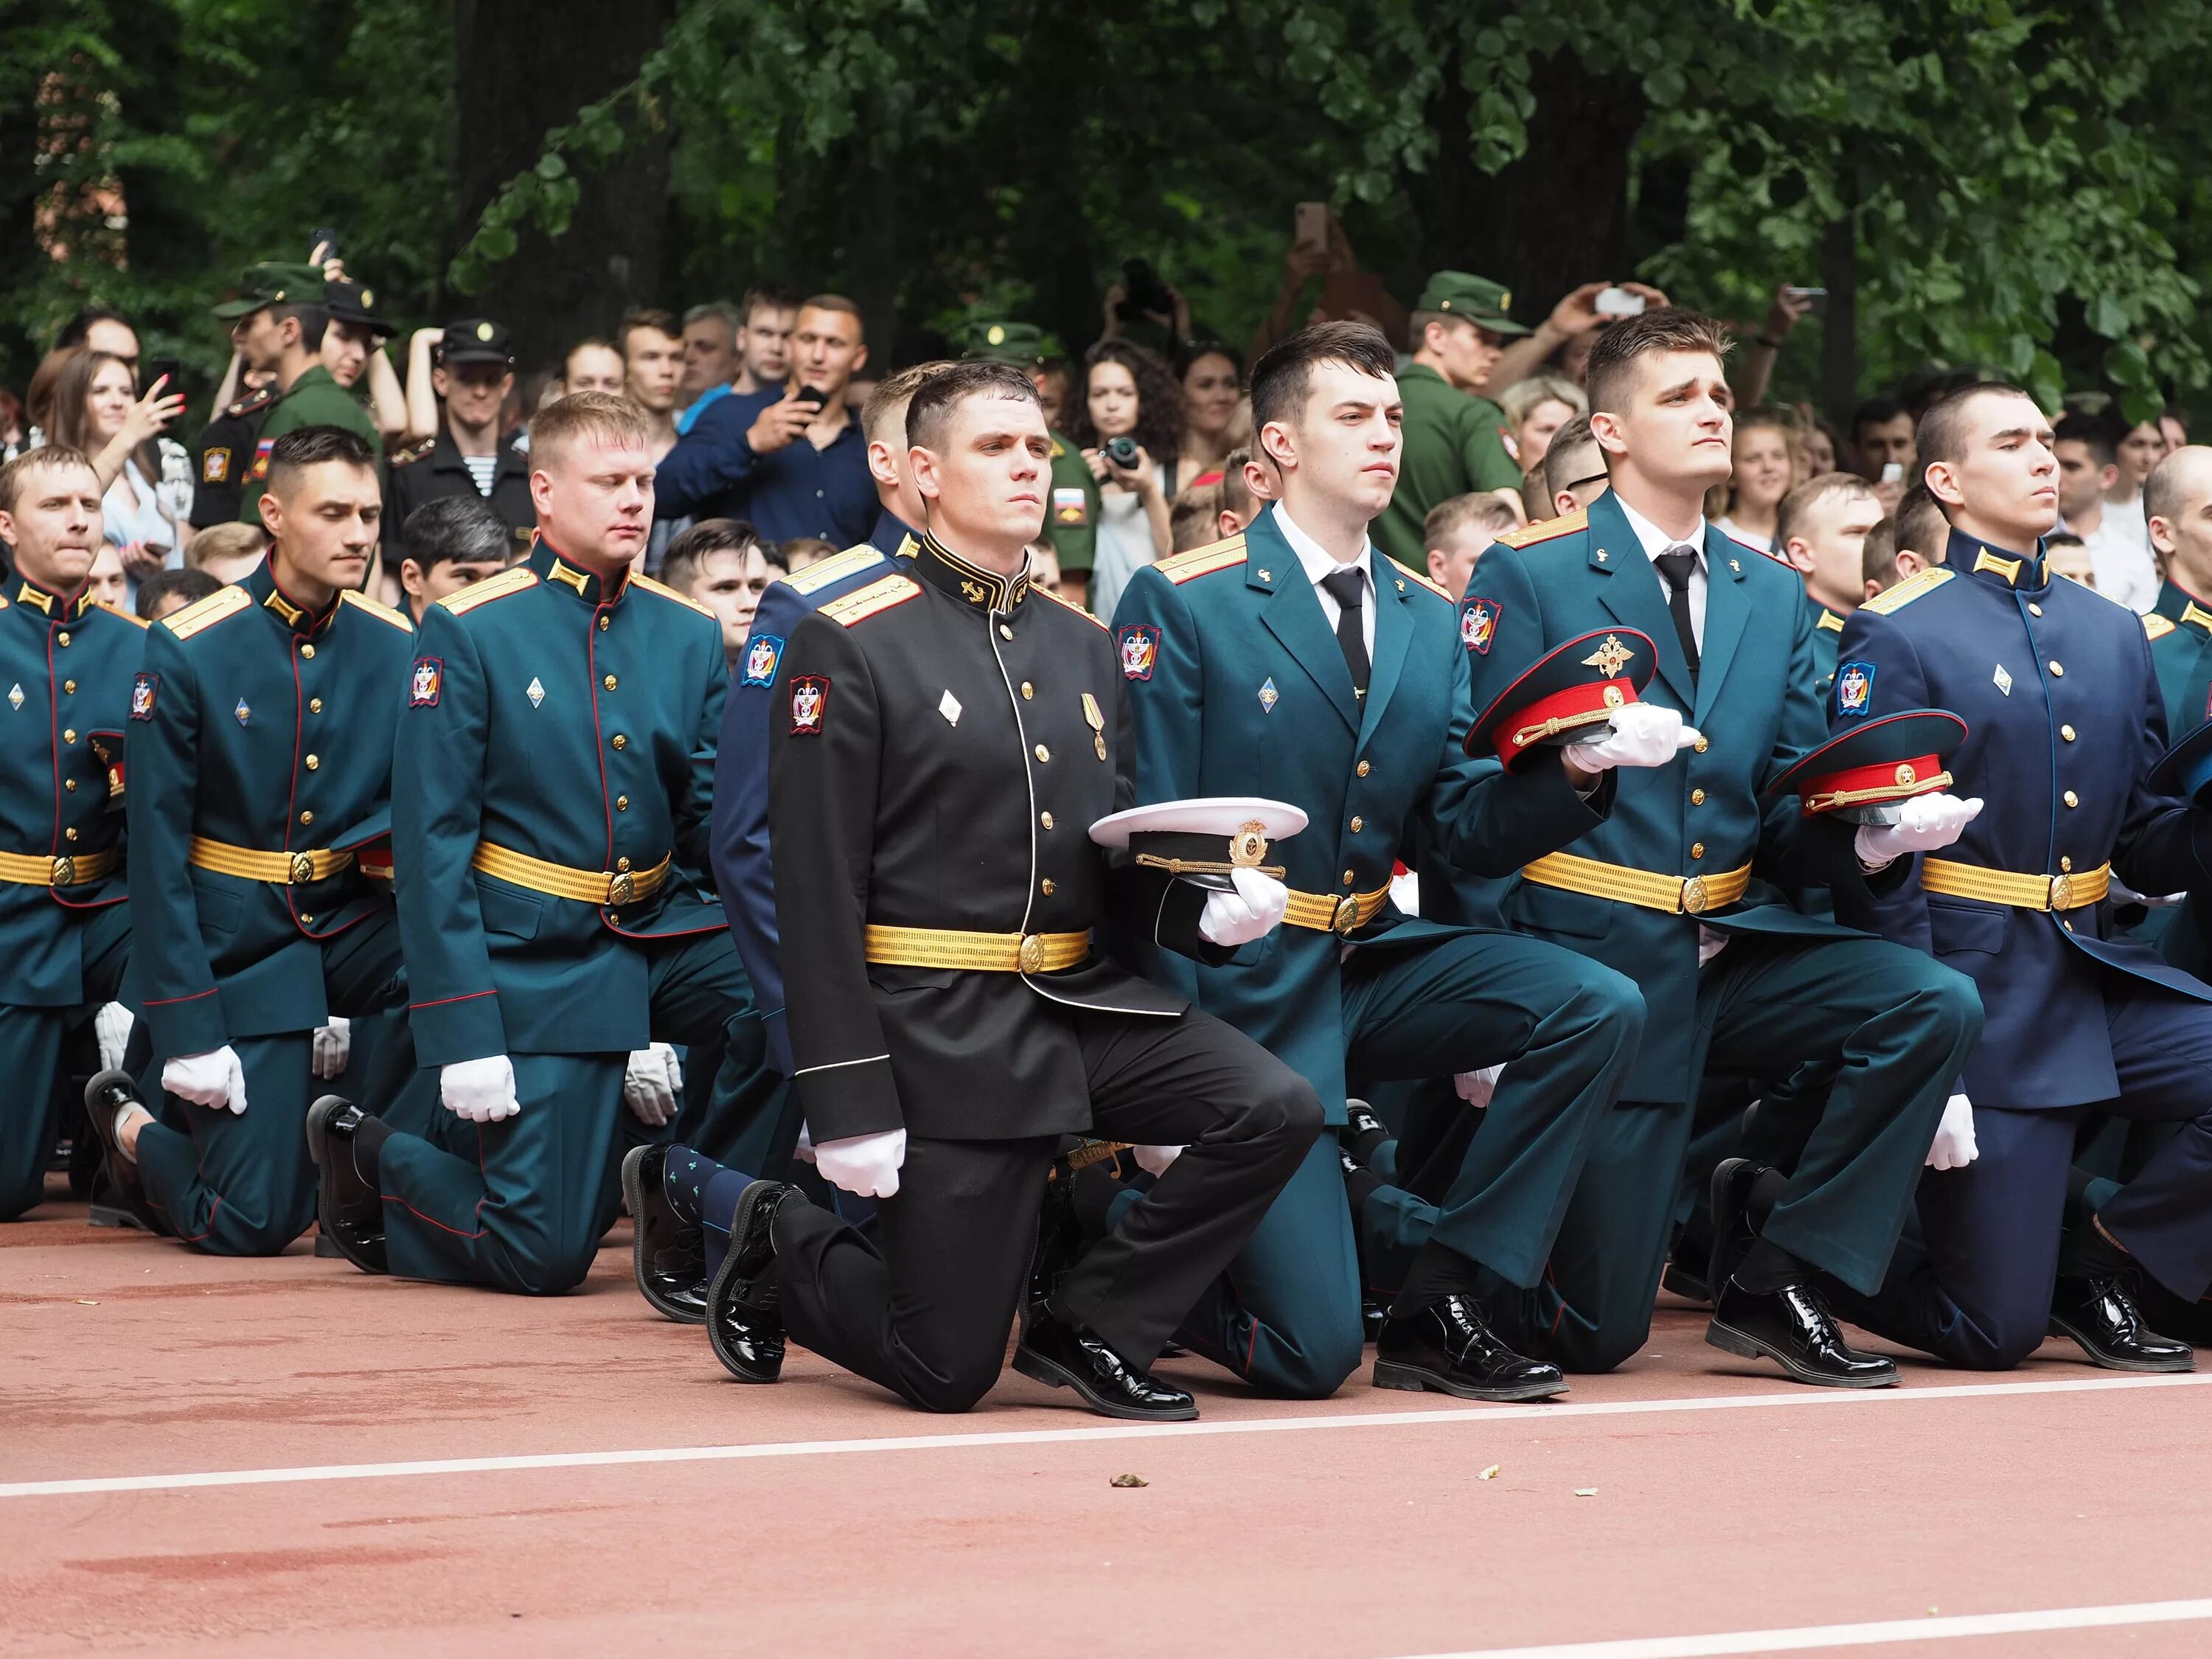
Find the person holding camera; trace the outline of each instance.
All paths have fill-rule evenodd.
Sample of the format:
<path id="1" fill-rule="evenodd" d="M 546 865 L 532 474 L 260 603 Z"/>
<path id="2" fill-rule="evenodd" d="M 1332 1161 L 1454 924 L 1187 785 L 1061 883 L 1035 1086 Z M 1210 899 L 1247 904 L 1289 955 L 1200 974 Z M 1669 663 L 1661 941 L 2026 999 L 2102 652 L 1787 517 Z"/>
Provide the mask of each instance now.
<path id="1" fill-rule="evenodd" d="M 1109 617 L 1132 575 L 1172 551 L 1170 507 L 1177 486 L 1174 460 L 1181 448 L 1183 410 L 1180 389 L 1166 365 L 1153 354 L 1125 341 L 1109 338 L 1095 343 L 1086 354 L 1084 395 L 1071 411 L 1069 426 L 1100 489 L 1101 501 L 1089 602 L 1094 614 Z"/>

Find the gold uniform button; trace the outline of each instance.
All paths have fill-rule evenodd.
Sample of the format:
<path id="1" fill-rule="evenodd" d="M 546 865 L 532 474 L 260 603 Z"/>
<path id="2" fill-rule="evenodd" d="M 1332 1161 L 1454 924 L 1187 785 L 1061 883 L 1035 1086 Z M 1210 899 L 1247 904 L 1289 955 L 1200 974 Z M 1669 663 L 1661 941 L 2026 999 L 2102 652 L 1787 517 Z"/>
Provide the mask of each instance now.
<path id="1" fill-rule="evenodd" d="M 64 743 L 72 744 L 76 740 L 77 734 L 74 728 L 65 728 L 64 733 Z"/>
<path id="2" fill-rule="evenodd" d="M 304 757 L 304 764 L 307 769 L 312 771 L 319 769 L 320 760 L 317 755 L 311 753 Z"/>
<path id="3" fill-rule="evenodd" d="M 1054 815 L 1048 810 L 1040 814 L 1040 821 L 1042 828 L 1048 830 L 1052 830 L 1054 826 Z"/>
<path id="4" fill-rule="evenodd" d="M 2062 856 L 2060 860 L 2062 873 L 2070 873 L 2072 867 L 2071 856 Z"/>
<path id="5" fill-rule="evenodd" d="M 70 634 L 64 630 L 58 635 L 57 638 L 58 646 L 65 648 L 70 646 L 71 640 Z"/>
<path id="6" fill-rule="evenodd" d="M 618 733 L 614 735 L 611 740 L 611 744 L 613 749 L 618 751 L 626 749 L 627 744 L 627 739 L 625 735 Z"/>
<path id="7" fill-rule="evenodd" d="M 1355 872 L 1351 870 L 1347 870 L 1343 872 L 1342 884 L 1348 888 L 1353 885 L 1355 879 Z"/>
<path id="8" fill-rule="evenodd" d="M 626 857 L 617 859 L 616 866 L 617 872 L 628 872 L 631 867 L 630 860 Z"/>
<path id="9" fill-rule="evenodd" d="M 1051 757 L 1048 746 L 1042 744 L 1035 744 L 1033 753 L 1039 763 L 1048 763 Z"/>
<path id="10" fill-rule="evenodd" d="M 2076 735 L 2075 729 L 2069 724 L 2061 726 L 2061 736 L 2063 740 L 2070 743 L 2075 740 Z"/>
<path id="11" fill-rule="evenodd" d="M 1034 696 L 1034 688 L 1031 683 L 1025 681 L 1020 685 L 1020 695 L 1025 700 L 1032 700 Z"/>
<path id="12" fill-rule="evenodd" d="M 999 630 L 1003 639 L 1010 641 L 1014 637 L 1012 629 L 1008 626 L 1002 623 L 1000 627 Z"/>
<path id="13" fill-rule="evenodd" d="M 2067 931 L 2070 933 L 2074 931 L 2071 921 L 2061 917 L 2061 926 Z"/>
<path id="14" fill-rule="evenodd" d="M 1696 753 L 1705 753 L 1710 747 L 1709 739 L 1701 734 L 1697 739 L 1693 746 Z"/>
<path id="15" fill-rule="evenodd" d="M 72 843 L 78 839 L 78 831 L 72 827 L 64 830 L 64 840 Z"/>
<path id="16" fill-rule="evenodd" d="M 76 690 L 76 684 L 73 679 L 64 680 L 64 693 L 74 694 Z"/>
<path id="17" fill-rule="evenodd" d="M 316 919 L 311 915 L 303 915 L 299 918 L 302 926 L 312 926 Z"/>
<path id="18" fill-rule="evenodd" d="M 617 797 L 616 806 L 617 811 L 627 811 L 629 802 L 626 795 Z"/>
<path id="19" fill-rule="evenodd" d="M 611 619 L 603 615 L 599 619 L 598 625 L 600 630 L 604 631 L 609 629 L 611 625 Z"/>
<path id="20" fill-rule="evenodd" d="M 1705 800 L 1705 793 L 1700 788 L 1695 788 L 1691 794 L 1690 799 L 1692 805 L 1702 805 Z"/>
<path id="21" fill-rule="evenodd" d="M 300 649 L 300 655 L 306 659 L 313 659 L 315 655 L 314 647 L 310 643 L 303 643 Z"/>
<path id="22" fill-rule="evenodd" d="M 1045 878 L 1040 882 L 1040 891 L 1043 896 L 1051 896 L 1056 892 L 1056 884 L 1051 878 Z"/>
<path id="23" fill-rule="evenodd" d="M 1352 834 L 1358 834 L 1364 830 L 1364 821 L 1362 817 L 1356 816 L 1350 820 L 1349 829 Z"/>
<path id="24" fill-rule="evenodd" d="M 313 818 L 313 814 L 312 811 L 303 811 L 300 815 L 300 822 L 302 826 L 312 824 Z"/>
<path id="25" fill-rule="evenodd" d="M 2027 608 L 2032 616 L 2039 617 L 2043 614 L 2041 606 L 2037 603 L 2030 602 Z"/>
<path id="26" fill-rule="evenodd" d="M 1692 857 L 1695 859 L 1701 859 L 1705 854 L 1705 850 L 1703 842 L 1694 842 L 1690 850 Z"/>
<path id="27" fill-rule="evenodd" d="M 612 674 L 607 674 L 603 680 L 604 689 L 610 691 L 616 690 L 617 686 L 617 678 Z"/>
<path id="28" fill-rule="evenodd" d="M 2050 672 L 2055 677 L 2063 677 L 2064 671 L 2062 664 L 2056 660 L 2051 660 L 2049 665 Z"/>
<path id="29" fill-rule="evenodd" d="M 1363 759 L 1358 764 L 1356 769 L 1356 775 L 1364 778 L 1370 775 L 1371 769 L 1371 765 L 1370 762 Z"/>
<path id="30" fill-rule="evenodd" d="M 64 787 L 66 790 L 72 793 L 77 790 L 78 787 L 77 780 L 71 778 L 64 781 Z"/>
<path id="31" fill-rule="evenodd" d="M 2065 805 L 2069 808 L 2075 808 L 2079 803 L 2078 797 L 2075 792 L 2068 789 L 2063 794 L 2062 798 Z"/>
<path id="32" fill-rule="evenodd" d="M 311 713 L 319 714 L 323 708 L 322 700 L 319 697 L 310 698 L 308 708 Z"/>

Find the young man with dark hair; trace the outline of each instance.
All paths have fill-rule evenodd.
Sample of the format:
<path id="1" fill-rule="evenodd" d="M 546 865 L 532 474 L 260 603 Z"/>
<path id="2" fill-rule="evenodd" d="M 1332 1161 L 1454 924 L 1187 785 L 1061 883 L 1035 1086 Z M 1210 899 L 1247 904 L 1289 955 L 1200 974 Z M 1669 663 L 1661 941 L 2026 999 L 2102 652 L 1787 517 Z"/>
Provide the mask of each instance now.
<path id="1" fill-rule="evenodd" d="M 1551 507 L 1543 520 L 1565 517 L 1588 508 L 1609 486 L 1605 452 L 1591 433 L 1587 415 L 1578 415 L 1569 421 L 1555 433 L 1542 464 L 1544 487 Z"/>
<path id="2" fill-rule="evenodd" d="M 0 1113 L 0 1220 L 12 1220 L 38 1203 L 58 1129 L 52 1113 L 65 1037 L 122 992 L 131 931 L 120 854 L 121 742 L 145 627 L 91 601 L 86 580 L 101 543 L 101 489 L 88 457 L 64 446 L 31 449 L 0 468 L 0 536 L 12 549 L 13 569 L 0 605 L 0 679 L 6 679 L 10 741 L 0 751 L 0 1074 L 7 1077 L 11 1104 Z"/>
<path id="3" fill-rule="evenodd" d="M 671 540 L 660 578 L 671 588 L 714 613 L 720 625 L 726 659 L 733 671 L 740 659 L 763 592 L 773 578 L 757 530 L 741 520 L 708 520 L 691 526 Z"/>
<path id="4" fill-rule="evenodd" d="M 509 528 L 489 503 L 472 495 L 458 495 L 434 499 L 415 509 L 405 526 L 405 552 L 397 569 L 410 617 L 418 628 L 429 605 L 497 574 L 507 567 L 514 546 Z"/>
<path id="5" fill-rule="evenodd" d="M 54 338 L 54 350 L 63 350 L 81 347 L 92 351 L 118 357 L 131 368 L 135 380 L 140 368 L 140 343 L 135 324 L 126 313 L 109 307 L 96 304 L 80 308 Z"/>
<path id="6" fill-rule="evenodd" d="M 563 358 L 559 386 L 560 395 L 572 395 L 582 392 L 600 392 L 620 396 L 625 390 L 626 368 L 622 353 L 610 342 L 594 336 L 574 343 Z"/>
<path id="7" fill-rule="evenodd" d="M 1850 443 L 1859 474 L 1877 489 L 1878 498 L 1887 508 L 1893 508 L 1903 491 L 1918 476 L 1915 463 L 1914 416 L 1897 398 L 1883 395 L 1867 399 L 1853 412 Z M 1899 470 L 1894 478 L 1886 477 L 1887 470 L 1894 465 Z"/>
<path id="8" fill-rule="evenodd" d="M 1814 640 L 1817 693 L 1825 698 L 1832 682 L 1844 619 L 1863 601 L 1867 540 L 1873 529 L 1884 520 L 1873 489 L 1856 475 L 1837 472 L 1820 475 L 1791 489 L 1778 505 L 1777 538 L 1784 558 L 1803 578 L 1808 599 L 1815 611 Z"/>
<path id="9" fill-rule="evenodd" d="M 823 1177 L 876 1203 L 881 1249 L 791 1188 L 676 1152 L 647 1216 L 726 1237 L 708 1319 L 717 1357 L 741 1379 L 768 1383 L 780 1374 L 785 1329 L 813 1351 L 932 1411 L 966 1411 L 995 1382 L 1031 1260 L 1040 1203 L 1059 1136 L 1091 1132 L 1181 1152 L 1117 1229 L 1068 1265 L 1049 1295 L 1024 1307 L 1015 1367 L 1109 1415 L 1156 1421 L 1195 1417 L 1191 1396 L 1146 1374 L 1182 1313 L 1234 1254 L 1319 1132 L 1320 1111 L 1309 1085 L 1244 1038 L 1115 964 L 1093 940 L 1108 920 L 1108 859 L 1085 828 L 1127 803 L 1128 732 L 1109 638 L 1087 614 L 1030 587 L 1026 550 L 1044 522 L 1051 441 L 1029 377 L 1011 365 L 971 362 L 948 368 L 915 392 L 907 411 L 910 462 L 930 530 L 908 564 L 800 622 L 787 647 L 772 724 L 770 820 L 797 1088 Z M 1198 950 L 1209 896 L 1193 887 L 1173 927 Z"/>
<path id="10" fill-rule="evenodd" d="M 500 421 L 514 380 L 510 337 L 505 326 L 486 319 L 462 319 L 444 325 L 429 379 L 442 410 L 435 437 L 398 450 L 392 455 L 382 526 L 386 568 L 398 570 L 411 556 L 409 530 L 418 511 L 431 501 L 457 497 L 487 502 L 507 530 L 509 560 L 526 550 L 537 523 L 529 490 L 530 459 L 520 435 L 502 441 Z"/>
<path id="11" fill-rule="evenodd" d="M 624 315 L 615 335 L 625 364 L 624 393 L 645 412 L 653 432 L 652 450 L 656 461 L 672 449 L 678 441 L 676 420 L 685 353 L 682 328 L 672 313 L 659 309 L 641 309 Z"/>
<path id="12" fill-rule="evenodd" d="M 1922 1182 L 1920 1241 L 1903 1246 L 1879 1290 L 1843 1304 L 1869 1329 L 1963 1365 L 2000 1370 L 2018 1364 L 2054 1332 L 2073 1338 L 2096 1364 L 2129 1370 L 2189 1370 L 2190 1346 L 2161 1337 L 2136 1309 L 2135 1285 L 2186 1314 L 2212 1282 L 2212 1121 L 2202 1083 L 2212 1059 L 2212 988 L 2115 933 L 2106 890 L 2115 875 L 2136 892 L 2164 894 L 2203 884 L 2212 874 L 2212 827 L 2158 766 L 2167 741 L 2166 712 L 2142 624 L 2122 608 L 2047 570 L 2045 550 L 2064 489 L 2052 427 L 2027 392 L 1991 383 L 1950 393 L 1929 410 L 1917 439 L 1927 484 L 1951 516 L 1949 561 L 1862 607 L 1845 627 L 1844 656 L 1864 669 L 1865 696 L 1835 705 L 1839 731 L 1911 706 L 1951 709 L 1968 729 L 1948 769 L 1990 805 L 1951 850 L 1904 862 L 1905 880 L 1867 909 L 1873 925 L 1972 976 L 1988 1013 L 1987 1034 L 1962 1068 L 1979 1158 Z M 2071 1169 L 2077 1128 L 2093 1111 L 2179 1127 L 2126 1185 L 2092 1180 Z"/>
<path id="13" fill-rule="evenodd" d="M 1905 802 L 1900 824 L 1859 829 L 1802 815 L 1796 799 L 1764 794 L 1771 778 L 1821 740 L 1812 613 L 1796 576 L 1705 523 L 1704 493 L 1730 473 L 1732 426 L 1718 325 L 1671 308 L 1617 322 L 1597 340 L 1589 360 L 1589 425 L 1608 462 L 1610 488 L 1586 510 L 1507 536 L 1485 556 L 1465 607 L 1492 620 L 1470 654 L 1476 708 L 1498 699 L 1547 652 L 1597 629 L 1637 629 L 1656 653 L 1650 680 L 1596 745 L 1574 745 L 1493 776 L 1488 876 L 1518 876 L 1502 899 L 1508 922 L 1614 967 L 1638 981 L 1649 1011 L 1643 1044 L 1571 1200 L 1549 1276 L 1501 1330 L 1575 1369 L 1609 1369 L 1646 1338 L 1701 1081 L 1708 1069 L 1773 1077 L 1815 1063 L 1837 1078 L 1792 1176 L 1730 1158 L 1714 1173 L 1711 1342 L 1733 1352 L 1774 1358 L 1796 1381 L 1849 1388 L 1894 1383 L 1891 1361 L 1849 1348 L 1815 1286 L 1824 1273 L 1866 1291 L 1879 1284 L 1980 1016 L 1970 981 L 1911 951 L 1797 911 L 1784 891 L 1829 884 L 1839 893 L 1902 879 L 1901 855 L 1955 839 L 1972 805 L 1940 794 Z M 1619 663 L 1644 648 L 1622 634 Z"/>
<path id="14" fill-rule="evenodd" d="M 141 582 L 135 603 L 135 612 L 143 622 L 159 623 L 179 611 L 218 591 L 223 583 L 205 569 L 188 568 L 160 571 Z"/>
<path id="15" fill-rule="evenodd" d="M 224 587 L 148 630 L 143 666 L 132 684 L 126 748 L 135 1005 L 146 1021 L 169 1107 L 159 1123 L 135 1103 L 95 1126 L 108 1143 L 110 1174 L 166 1232 L 215 1255 L 265 1255 L 281 1253 L 314 1218 L 315 1173 L 301 1136 L 313 1076 L 335 1076 L 345 1065 L 337 1021 L 393 1010 L 404 999 L 386 853 L 392 739 L 413 633 L 406 620 L 357 592 L 377 542 L 380 500 L 372 452 L 350 431 L 311 426 L 276 440 L 258 512 L 272 540 L 266 560 L 240 584 Z M 402 1043 L 380 1048 L 369 1092 L 380 1103 L 397 1093 L 410 1070 Z"/>
<path id="16" fill-rule="evenodd" d="M 1423 537 L 1427 575 L 1456 602 L 1463 598 L 1481 552 L 1504 534 L 1520 526 L 1522 520 L 1510 504 L 1489 493 L 1470 493 L 1443 502 L 1430 511 L 1423 526 Z"/>
<path id="17" fill-rule="evenodd" d="M 1896 507 L 1894 532 L 1896 568 L 1893 580 L 1901 580 L 1943 563 L 1948 556 L 1949 523 L 1941 506 L 1923 481 L 1914 480 Z"/>
<path id="18" fill-rule="evenodd" d="M 2125 430 L 2111 416 L 2070 413 L 2057 422 L 2052 446 L 2058 463 L 2059 530 L 2079 537 L 2089 554 L 2097 592 L 2140 614 L 2150 612 L 2157 604 L 2160 590 L 2145 525 L 2107 511 L 2106 497 L 2118 478 L 2118 447 Z"/>
<path id="19" fill-rule="evenodd" d="M 747 395 L 782 386 L 790 368 L 791 341 L 799 307 L 799 295 L 785 284 L 772 282 L 754 285 L 740 301 L 742 321 L 738 341 L 738 367 L 728 387 L 734 394 Z"/>

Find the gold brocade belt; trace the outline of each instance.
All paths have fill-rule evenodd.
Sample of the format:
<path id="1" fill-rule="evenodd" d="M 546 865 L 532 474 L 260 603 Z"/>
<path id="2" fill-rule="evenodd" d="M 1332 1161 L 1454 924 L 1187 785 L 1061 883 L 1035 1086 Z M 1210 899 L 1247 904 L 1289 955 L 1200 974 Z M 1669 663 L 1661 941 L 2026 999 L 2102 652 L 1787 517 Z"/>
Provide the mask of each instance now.
<path id="1" fill-rule="evenodd" d="M 865 958 L 872 964 L 930 969 L 1034 974 L 1063 971 L 1081 965 L 1091 955 L 1091 937 L 1090 932 L 1030 934 L 871 925 L 864 930 Z"/>
<path id="2" fill-rule="evenodd" d="M 1923 857 L 1921 868 L 1922 885 L 1926 891 L 2041 912 L 2060 912 L 2093 906 L 2106 898 L 2112 881 L 2109 861 L 2088 871 L 2050 876 L 2025 874 L 1990 869 L 1959 861 Z"/>
<path id="3" fill-rule="evenodd" d="M 289 852 L 248 849 L 195 836 L 188 845 L 188 862 L 194 866 L 239 878 L 283 885 L 301 884 L 326 879 L 354 864 L 354 854 L 325 849 Z"/>
<path id="4" fill-rule="evenodd" d="M 100 879 L 116 866 L 119 854 L 113 848 L 73 855 L 29 855 L 0 853 L 0 883 L 40 887 L 65 887 L 87 884 Z"/>
<path id="5" fill-rule="evenodd" d="M 482 841 L 471 856 L 471 866 L 477 871 L 539 893 L 602 907 L 625 905 L 652 897 L 666 884 L 673 855 L 665 856 L 655 866 L 647 870 L 632 870 L 629 860 L 619 860 L 615 872 L 578 869 L 537 859 Z"/>
<path id="6" fill-rule="evenodd" d="M 1672 914 L 1696 915 L 1739 902 L 1748 887 L 1752 866 L 1709 876 L 1679 877 L 1555 852 L 1527 864 L 1520 872 L 1524 878 L 1544 885 Z"/>
<path id="7" fill-rule="evenodd" d="M 1340 896 L 1290 890 L 1284 917 L 1284 924 L 1346 937 L 1364 925 L 1381 911 L 1389 900 L 1390 890 L 1388 884 L 1370 892 Z"/>

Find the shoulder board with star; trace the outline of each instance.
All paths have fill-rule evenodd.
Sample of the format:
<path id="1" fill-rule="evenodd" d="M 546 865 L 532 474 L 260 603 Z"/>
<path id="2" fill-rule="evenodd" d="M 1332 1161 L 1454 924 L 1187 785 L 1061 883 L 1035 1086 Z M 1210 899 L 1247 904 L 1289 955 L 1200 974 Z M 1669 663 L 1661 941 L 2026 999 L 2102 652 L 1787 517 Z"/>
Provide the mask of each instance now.
<path id="1" fill-rule="evenodd" d="M 1954 580 L 1957 573 L 1947 568 L 1935 567 L 1923 570 L 1863 604 L 1860 608 L 1877 615 L 1890 615 Z"/>
<path id="2" fill-rule="evenodd" d="M 387 458 L 392 466 L 402 466 L 414 464 L 428 458 L 435 448 L 435 438 L 426 438 L 411 444 L 405 444 L 395 448 Z"/>
<path id="3" fill-rule="evenodd" d="M 2154 641 L 2176 631 L 2177 624 L 2170 619 L 2154 612 L 2144 616 L 2142 619 L 2147 639 Z"/>
<path id="4" fill-rule="evenodd" d="M 151 626 L 150 623 L 130 611 L 125 611 L 104 601 L 96 603 L 96 608 L 130 623 L 143 631 Z"/>
<path id="5" fill-rule="evenodd" d="M 230 417 L 246 417 L 262 412 L 276 402 L 280 395 L 273 386 L 265 385 L 254 390 L 227 406 L 225 412 Z"/>
<path id="6" fill-rule="evenodd" d="M 1844 631 L 1844 624 L 1843 618 L 1832 611 L 1823 608 L 1816 623 L 1817 629 L 1840 635 Z"/>
<path id="7" fill-rule="evenodd" d="M 252 595 L 241 586 L 228 586 L 166 617 L 161 624 L 179 640 L 187 640 L 234 615 L 253 607 Z"/>
<path id="8" fill-rule="evenodd" d="M 904 575 L 894 572 L 822 606 L 817 614 L 846 629 L 912 600 L 922 592 L 921 584 Z"/>
<path id="9" fill-rule="evenodd" d="M 630 578 L 630 585 L 639 590 L 678 604 L 711 619 L 715 615 L 708 608 L 672 587 L 653 578 L 637 574 Z"/>
<path id="10" fill-rule="evenodd" d="M 809 595 L 866 568 L 882 556 L 873 544 L 861 544 L 779 579 L 780 582 L 801 596 Z"/>
<path id="11" fill-rule="evenodd" d="M 413 624 L 404 614 L 356 591 L 347 590 L 341 593 L 341 603 L 358 610 L 403 632 L 411 635 L 414 631 Z"/>
<path id="12" fill-rule="evenodd" d="M 1426 574 L 1386 556 L 1387 562 L 1395 569 L 1401 576 L 1449 603 L 1456 604 L 1449 592 Z"/>
<path id="13" fill-rule="evenodd" d="M 1247 560 L 1245 537 L 1241 534 L 1159 560 L 1153 568 L 1174 585 L 1181 586 L 1197 578 L 1245 563 Z"/>
<path id="14" fill-rule="evenodd" d="M 1581 532 L 1588 527 L 1587 509 L 1577 509 L 1559 518 L 1546 520 L 1500 535 L 1497 539 L 1504 544 L 1518 550 Z"/>
<path id="15" fill-rule="evenodd" d="M 1027 591 L 1030 596 L 1045 599 L 1074 614 L 1103 631 L 1111 633 L 1109 626 L 1086 609 L 1046 588 L 1032 586 Z"/>
<path id="16" fill-rule="evenodd" d="M 476 583 L 438 600 L 437 605 L 456 617 L 465 615 L 479 606 L 538 585 L 537 574 L 526 566 L 517 566 L 481 582 Z"/>

